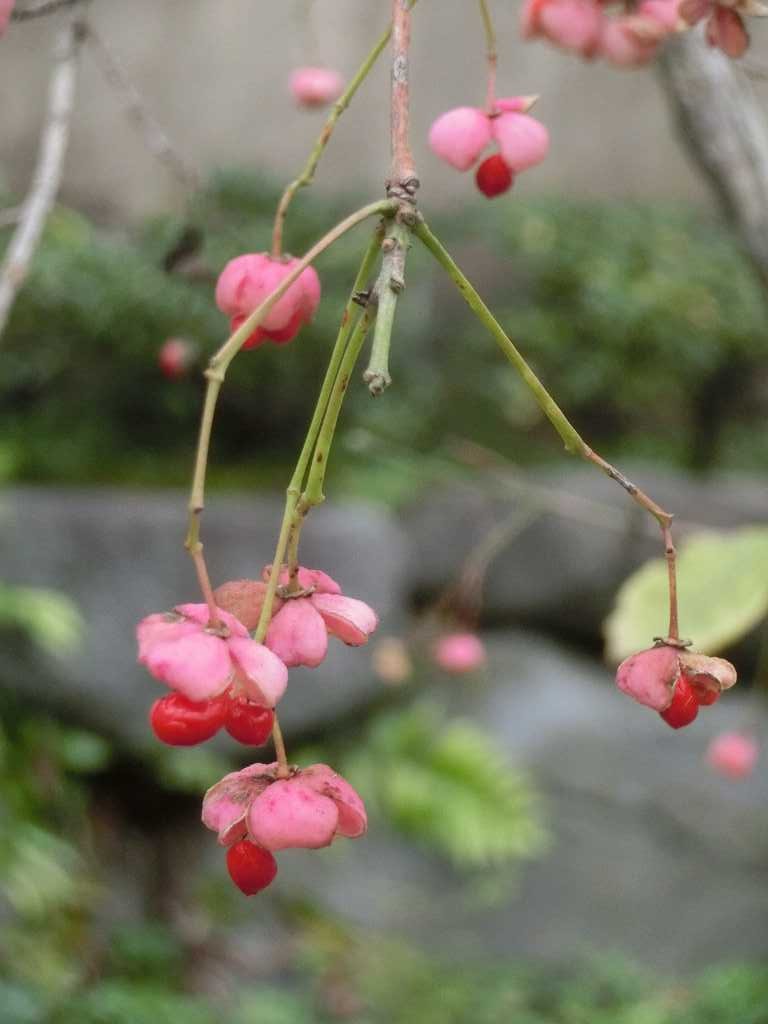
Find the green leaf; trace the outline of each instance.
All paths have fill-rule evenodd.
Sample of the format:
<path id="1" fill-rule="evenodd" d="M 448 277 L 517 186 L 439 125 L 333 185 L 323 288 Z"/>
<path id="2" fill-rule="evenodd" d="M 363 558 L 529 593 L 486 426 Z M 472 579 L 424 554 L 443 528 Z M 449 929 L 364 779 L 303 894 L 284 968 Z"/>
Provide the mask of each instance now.
<path id="1" fill-rule="evenodd" d="M 430 706 L 419 706 L 407 711 L 380 715 L 361 751 L 349 759 L 347 772 L 373 806 L 378 806 L 399 830 L 436 850 L 458 866 L 470 868 L 502 864 L 540 852 L 545 840 L 535 797 L 525 776 L 511 768 L 490 737 L 473 724 L 460 720 L 445 722 L 442 715 Z"/>
<path id="2" fill-rule="evenodd" d="M 678 594 L 681 634 L 693 640 L 697 650 L 710 654 L 716 653 L 744 636 L 768 614 L 768 527 L 748 527 L 728 532 L 707 531 L 693 534 L 681 545 L 678 554 Z M 655 559 L 645 564 L 625 581 L 618 592 L 614 608 L 605 623 L 606 655 L 610 661 L 618 661 L 650 645 L 654 636 L 664 635 L 667 627 L 668 594 L 666 565 L 664 559 Z"/>
<path id="3" fill-rule="evenodd" d="M 74 602 L 66 596 L 49 589 L 0 585 L 0 628 L 7 627 L 22 629 L 38 644 L 52 654 L 66 654 L 72 652 L 79 644 L 83 628 L 82 618 Z"/>

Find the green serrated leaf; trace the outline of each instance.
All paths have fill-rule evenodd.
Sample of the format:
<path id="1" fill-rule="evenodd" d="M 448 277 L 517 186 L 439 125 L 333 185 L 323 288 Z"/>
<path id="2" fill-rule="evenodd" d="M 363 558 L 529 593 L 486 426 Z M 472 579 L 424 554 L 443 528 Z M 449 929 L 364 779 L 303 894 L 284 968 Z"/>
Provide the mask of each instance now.
<path id="1" fill-rule="evenodd" d="M 471 723 L 460 720 L 447 721 L 431 706 L 418 706 L 403 712 L 383 714 L 376 720 L 362 752 L 351 758 L 348 772 L 367 799 L 380 808 L 396 828 L 437 851 L 458 866 L 471 869 L 503 864 L 539 853 L 545 841 L 536 800 L 528 781 L 508 765 L 504 756 L 487 734 Z"/>
<path id="2" fill-rule="evenodd" d="M 707 531 L 693 534 L 680 547 L 678 555 L 678 595 L 682 635 L 693 640 L 697 650 L 713 655 L 741 638 L 768 614 L 768 527 L 748 527 L 730 532 Z M 650 645 L 652 638 L 665 633 L 668 607 L 666 564 L 663 559 L 655 559 L 645 564 L 625 581 L 618 592 L 614 608 L 605 623 L 606 657 L 616 663 L 634 652 Z"/>

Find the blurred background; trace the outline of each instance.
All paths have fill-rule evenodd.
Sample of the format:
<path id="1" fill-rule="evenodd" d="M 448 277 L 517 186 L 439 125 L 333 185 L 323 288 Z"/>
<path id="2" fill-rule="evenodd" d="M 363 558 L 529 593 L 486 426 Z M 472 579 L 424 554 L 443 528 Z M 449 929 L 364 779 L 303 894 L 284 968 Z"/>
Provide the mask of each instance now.
<path id="1" fill-rule="evenodd" d="M 426 148 L 429 123 L 451 105 L 482 103 L 485 74 L 481 25 L 474 5 L 421 2 L 414 16 L 413 116 L 422 210 L 583 435 L 679 519 L 682 629 L 702 649 L 734 660 L 740 686 L 679 733 L 614 690 L 614 664 L 666 628 L 658 531 L 612 482 L 571 459 L 511 369 L 424 250 L 412 248 L 394 336 L 391 389 L 374 404 L 361 382 L 350 388 L 329 467 L 325 502 L 305 527 L 301 561 L 324 569 L 383 615 L 379 632 L 363 650 L 333 646 L 320 670 L 297 669 L 280 713 L 292 761 L 328 760 L 362 792 L 372 814 L 368 837 L 322 851 L 281 853 L 277 883 L 250 901 L 231 886 L 216 839 L 199 824 L 200 795 L 227 771 L 273 755 L 220 738 L 200 749 L 161 748 L 146 723 L 159 686 L 135 664 L 134 625 L 144 615 L 196 598 L 196 580 L 183 548 L 186 498 L 207 359 L 227 334 L 212 297 L 217 273 L 232 255 L 268 248 L 275 204 L 323 125 L 323 115 L 295 110 L 286 87 L 291 67 L 323 62 L 350 76 L 386 22 L 388 5 L 342 0 L 268 4 L 255 0 L 89 0 L 61 186 L 1 336 L 0 663 L 0 1024 L 318 1024 L 322 1023 L 759 1024 L 768 1020 L 768 769 L 733 782 L 705 760 L 713 736 L 745 729 L 765 743 L 768 669 L 767 306 L 768 171 L 759 35 L 739 69 L 705 50 L 699 37 L 671 43 L 659 73 L 594 67 L 517 36 L 517 5 L 497 3 L 501 94 L 542 93 L 536 114 L 552 132 L 551 157 L 491 204 Z M 324 297 L 315 320 L 293 344 L 245 353 L 233 364 L 218 407 L 203 533 L 214 582 L 257 575 L 272 556 L 283 496 L 363 245 L 363 228 L 318 259 Z M 72 15 L 66 4 L 48 15 L 13 22 L 0 42 L 0 254 L 12 243 L 37 161 L 55 47 Z M 381 61 L 341 121 L 311 189 L 298 194 L 287 219 L 286 247 L 299 254 L 348 211 L 380 194 L 388 163 L 387 60 Z M 435 638 L 466 627 L 479 631 L 488 659 L 474 672 L 450 675 L 434 663 Z M 181 338 L 182 362 L 163 373 L 161 350 Z M 702 103 L 719 134 L 701 136 Z"/>

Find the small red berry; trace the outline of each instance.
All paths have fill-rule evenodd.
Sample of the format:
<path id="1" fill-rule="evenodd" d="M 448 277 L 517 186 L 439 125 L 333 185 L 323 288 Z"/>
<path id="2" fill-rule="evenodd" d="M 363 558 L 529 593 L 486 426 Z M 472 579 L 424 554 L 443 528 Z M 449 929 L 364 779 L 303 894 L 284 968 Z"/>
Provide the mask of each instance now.
<path id="1" fill-rule="evenodd" d="M 699 706 L 711 706 L 719 700 L 721 694 L 715 690 L 700 686 L 692 685 L 692 689 Z"/>
<path id="2" fill-rule="evenodd" d="M 660 712 L 661 718 L 674 729 L 678 729 L 688 725 L 695 719 L 698 713 L 699 703 L 694 692 L 685 676 L 680 676 L 675 685 L 672 701 L 668 708 Z"/>
<path id="3" fill-rule="evenodd" d="M 157 700 L 152 706 L 149 717 L 151 726 L 158 739 L 167 744 L 177 746 L 189 746 L 198 744 L 207 740 L 217 733 L 224 724 L 227 711 L 225 699 L 219 698 L 208 701 L 194 702 L 180 694 L 174 693 Z"/>
<path id="4" fill-rule="evenodd" d="M 228 849 L 226 860 L 228 871 L 233 882 L 246 896 L 254 895 L 269 886 L 277 875 L 277 864 L 273 855 L 263 848 L 247 840 L 241 840 Z"/>
<path id="5" fill-rule="evenodd" d="M 494 154 L 481 163 L 476 172 L 476 183 L 480 191 L 490 199 L 508 191 L 513 184 L 514 176 L 511 170 L 499 154 Z"/>
<path id="6" fill-rule="evenodd" d="M 240 743 L 251 745 L 261 745 L 265 743 L 271 734 L 274 721 L 274 714 L 272 710 L 245 699 L 232 698 L 227 701 L 225 727 L 226 731 Z"/>

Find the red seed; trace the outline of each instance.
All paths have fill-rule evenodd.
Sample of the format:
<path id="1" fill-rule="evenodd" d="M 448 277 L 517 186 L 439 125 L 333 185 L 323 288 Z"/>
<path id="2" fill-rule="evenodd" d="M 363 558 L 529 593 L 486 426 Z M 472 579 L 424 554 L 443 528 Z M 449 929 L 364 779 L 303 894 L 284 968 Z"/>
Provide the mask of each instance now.
<path id="1" fill-rule="evenodd" d="M 675 685 L 672 701 L 668 708 L 660 713 L 661 718 L 674 729 L 678 729 L 688 725 L 696 718 L 699 708 L 699 704 L 689 682 L 685 676 L 680 676 Z"/>
<path id="2" fill-rule="evenodd" d="M 241 840 L 228 849 L 226 860 L 228 871 L 233 882 L 245 895 L 254 895 L 269 886 L 277 875 L 277 862 L 270 852 L 247 840 Z"/>
<path id="3" fill-rule="evenodd" d="M 149 717 L 151 726 L 158 739 L 167 744 L 177 746 L 189 746 L 198 744 L 211 738 L 224 724 L 226 713 L 226 699 L 220 698 L 210 701 L 194 702 L 180 694 L 174 693 L 157 700 L 152 706 Z"/>
<path id="4" fill-rule="evenodd" d="M 480 164 L 476 173 L 476 184 L 480 191 L 490 199 L 504 193 L 512 186 L 514 179 L 513 173 L 500 155 L 496 154 L 489 157 Z"/>
<path id="5" fill-rule="evenodd" d="M 274 721 L 274 714 L 272 710 L 247 700 L 236 698 L 232 698 L 227 701 L 225 728 L 228 733 L 240 743 L 252 745 L 261 745 L 265 743 L 271 734 Z"/>
<path id="6" fill-rule="evenodd" d="M 690 685 L 699 706 L 710 706 L 717 702 L 721 696 L 720 692 L 686 677 Z"/>

